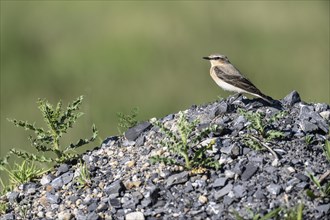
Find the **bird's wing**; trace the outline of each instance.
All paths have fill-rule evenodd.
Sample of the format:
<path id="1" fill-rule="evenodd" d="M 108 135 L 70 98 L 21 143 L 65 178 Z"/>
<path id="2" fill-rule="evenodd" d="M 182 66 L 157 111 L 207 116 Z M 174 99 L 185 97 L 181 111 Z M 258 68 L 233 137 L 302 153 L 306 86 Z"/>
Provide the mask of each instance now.
<path id="1" fill-rule="evenodd" d="M 228 70 L 223 68 L 222 66 L 216 66 L 215 65 L 214 70 L 217 76 L 218 77 L 225 82 L 229 84 L 242 89 L 248 92 L 262 96 L 264 96 L 259 89 L 258 89 L 246 78 L 239 73 L 238 70 L 234 69 L 233 69 L 228 73 L 227 74 Z"/>

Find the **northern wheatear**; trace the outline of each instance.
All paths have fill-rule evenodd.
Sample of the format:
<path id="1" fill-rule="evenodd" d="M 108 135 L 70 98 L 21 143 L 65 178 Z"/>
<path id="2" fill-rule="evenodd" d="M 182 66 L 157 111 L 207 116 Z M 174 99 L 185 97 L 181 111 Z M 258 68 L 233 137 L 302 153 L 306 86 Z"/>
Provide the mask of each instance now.
<path id="1" fill-rule="evenodd" d="M 215 55 L 211 55 L 207 57 L 203 57 L 203 59 L 210 60 L 211 65 L 210 74 L 213 79 L 217 84 L 219 86 L 223 89 L 228 91 L 240 93 L 247 93 L 263 99 L 264 100 L 272 104 L 274 100 L 270 97 L 265 95 L 257 88 L 245 77 L 241 74 L 239 70 L 234 67 L 226 56 L 217 54 Z"/>

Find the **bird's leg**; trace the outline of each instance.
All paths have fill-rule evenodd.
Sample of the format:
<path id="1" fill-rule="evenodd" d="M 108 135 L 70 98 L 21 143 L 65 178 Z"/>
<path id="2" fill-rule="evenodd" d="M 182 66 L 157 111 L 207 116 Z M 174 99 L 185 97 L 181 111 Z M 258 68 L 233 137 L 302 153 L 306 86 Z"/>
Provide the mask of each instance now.
<path id="1" fill-rule="evenodd" d="M 231 101 L 232 99 L 231 103 L 235 101 L 241 97 L 242 95 L 242 93 L 238 93 L 240 92 L 237 93 L 233 95 L 232 96 Z"/>

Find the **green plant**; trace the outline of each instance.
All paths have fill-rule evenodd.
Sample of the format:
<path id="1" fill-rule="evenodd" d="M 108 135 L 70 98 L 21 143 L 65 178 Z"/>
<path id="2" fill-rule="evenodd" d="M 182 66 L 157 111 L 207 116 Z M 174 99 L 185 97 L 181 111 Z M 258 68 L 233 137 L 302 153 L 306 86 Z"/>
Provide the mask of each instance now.
<path id="1" fill-rule="evenodd" d="M 93 134 L 90 139 L 81 139 L 74 144 L 72 143 L 63 148 L 60 144 L 60 138 L 66 133 L 69 128 L 71 128 L 78 118 L 84 114 L 80 112 L 76 113 L 79 109 L 80 104 L 81 104 L 84 97 L 80 96 L 71 104 L 69 104 L 66 110 L 62 112 L 62 103 L 61 101 L 57 103 L 55 108 L 44 99 L 39 99 L 37 103 L 47 127 L 47 129 L 37 127 L 33 124 L 24 121 L 13 119 L 7 119 L 18 127 L 21 127 L 25 129 L 34 132 L 35 137 L 29 136 L 28 138 L 32 145 L 37 151 L 43 153 L 38 155 L 13 148 L 10 151 L 4 158 L 0 160 L 0 169 L 4 167 L 8 162 L 9 157 L 13 154 L 24 159 L 29 161 L 48 162 L 54 162 L 61 163 L 67 160 L 77 157 L 77 154 L 74 154 L 75 150 L 76 149 L 95 140 L 98 132 L 94 124 L 92 127 Z M 49 152 L 55 154 L 55 157 L 53 157 L 44 155 Z"/>
<path id="2" fill-rule="evenodd" d="M 8 209 L 8 204 L 4 202 L 0 202 L 0 215 L 5 214 L 7 209 Z"/>
<path id="3" fill-rule="evenodd" d="M 321 182 L 321 181 L 317 179 L 314 175 L 310 174 L 309 173 L 309 177 L 316 186 L 319 191 L 319 193 L 316 193 L 316 192 L 309 189 L 306 191 L 307 196 L 308 196 L 313 199 L 319 197 L 330 197 L 330 181 L 327 181 L 322 187 Z"/>
<path id="4" fill-rule="evenodd" d="M 274 209 L 266 214 L 262 216 L 262 215 L 258 213 L 254 213 L 251 209 L 247 209 L 247 210 L 250 214 L 252 217 L 249 219 L 256 220 L 266 220 L 273 219 L 279 217 L 279 212 L 283 209 L 279 207 L 279 208 Z M 237 211 L 234 211 L 233 213 L 236 219 L 237 220 L 243 220 L 245 219 L 241 216 L 239 214 Z"/>
<path id="5" fill-rule="evenodd" d="M 245 117 L 250 123 L 248 126 L 248 129 L 257 131 L 258 135 L 265 139 L 270 140 L 280 138 L 284 136 L 282 132 L 277 130 L 271 129 L 271 123 L 272 123 L 281 118 L 287 113 L 283 112 L 277 112 L 279 113 L 273 115 L 270 119 L 267 119 L 263 113 L 257 112 L 249 112 L 245 110 L 241 109 L 238 109 L 239 114 Z"/>
<path id="6" fill-rule="evenodd" d="M 330 163 L 330 141 L 328 140 L 326 140 L 323 148 L 325 155 L 329 163 Z"/>
<path id="7" fill-rule="evenodd" d="M 119 119 L 118 125 L 118 129 L 121 134 L 123 131 L 135 126 L 138 122 L 137 117 L 139 109 L 136 107 L 134 108 L 133 108 L 129 114 L 125 114 L 120 112 L 117 113 L 118 121 Z"/>
<path id="8" fill-rule="evenodd" d="M 307 146 L 309 145 L 313 142 L 314 138 L 314 136 L 312 135 L 306 135 L 304 138 L 304 140 Z"/>
<path id="9" fill-rule="evenodd" d="M 210 142 L 207 146 L 198 146 L 200 143 L 203 137 L 207 136 L 211 131 L 215 131 L 217 128 L 217 126 L 208 127 L 199 132 L 197 128 L 199 121 L 195 120 L 191 122 L 189 122 L 186 116 L 181 112 L 179 112 L 179 116 L 177 124 L 178 130 L 175 132 L 165 127 L 161 122 L 157 121 L 153 122 L 154 125 L 159 127 L 165 138 L 159 143 L 168 148 L 171 153 L 181 156 L 184 160 L 184 164 L 173 158 L 168 157 L 156 156 L 151 157 L 150 160 L 152 163 L 161 162 L 172 165 L 179 165 L 184 167 L 188 170 L 201 167 L 207 168 L 209 167 L 219 169 L 220 165 L 218 161 L 214 160 L 213 158 L 207 157 L 206 152 L 212 148 L 214 144 L 214 140 Z M 192 134 L 196 133 L 196 135 Z"/>
<path id="10" fill-rule="evenodd" d="M 27 216 L 29 212 L 30 208 L 31 210 L 31 205 L 23 204 L 25 205 L 22 205 L 18 206 L 18 208 L 19 216 L 23 219 L 28 219 Z"/>
<path id="11" fill-rule="evenodd" d="M 10 185 L 13 186 L 19 185 L 24 183 L 29 182 L 35 179 L 44 173 L 48 171 L 49 170 L 39 169 L 38 168 L 33 162 L 23 161 L 22 164 L 19 164 L 15 163 L 14 168 L 10 169 L 8 169 L 4 167 L 4 170 L 8 173 L 10 182 Z M 2 185 L 4 185 L 3 182 Z"/>
<path id="12" fill-rule="evenodd" d="M 6 194 L 8 192 L 13 190 L 14 186 L 10 184 L 5 184 L 1 178 L 0 179 L 0 184 L 1 188 L 0 192 L 0 196 Z"/>
<path id="13" fill-rule="evenodd" d="M 79 186 L 77 187 L 81 188 L 88 187 L 92 184 L 91 183 L 90 171 L 89 171 L 87 166 L 86 163 L 80 163 L 80 167 L 79 165 L 78 170 L 79 175 L 77 176 L 76 176 L 75 180 L 78 184 Z"/>
<path id="14" fill-rule="evenodd" d="M 301 203 L 299 204 L 295 207 L 291 209 L 285 211 L 284 218 L 286 220 L 303 220 L 303 214 L 304 204 Z"/>

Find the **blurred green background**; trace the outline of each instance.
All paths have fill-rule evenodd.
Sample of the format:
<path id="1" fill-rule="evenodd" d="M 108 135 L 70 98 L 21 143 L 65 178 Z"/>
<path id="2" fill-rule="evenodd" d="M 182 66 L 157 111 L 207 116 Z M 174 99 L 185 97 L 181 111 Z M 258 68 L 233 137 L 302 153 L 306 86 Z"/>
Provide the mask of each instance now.
<path id="1" fill-rule="evenodd" d="M 30 149 L 26 133 L 23 129 L 14 127 L 6 118 L 15 118 L 37 123 L 37 125 L 44 126 L 41 116 L 36 104 L 37 98 L 46 98 L 54 104 L 61 99 L 66 104 L 80 95 L 86 96 L 81 110 L 85 113 L 66 138 L 64 142 L 91 135 L 91 126 L 94 122 L 100 131 L 101 139 L 118 134 L 116 112 L 127 113 L 136 106 L 140 108 L 138 120 L 144 120 L 154 117 L 159 117 L 185 109 L 194 104 L 201 104 L 215 100 L 219 95 L 225 97 L 230 94 L 219 89 L 209 76 L 210 64 L 200 57 L 214 53 L 221 53 L 227 55 L 233 63 L 265 93 L 277 99 L 282 98 L 293 90 L 297 90 L 305 102 L 329 102 L 329 1 L 223 1 L 219 2 L 211 1 L 160 1 L 131 2 L 81 1 L 68 2 L 62 1 L 1 1 L 1 157 L 12 147 Z M 100 144 L 94 142 L 89 148 Z"/>

